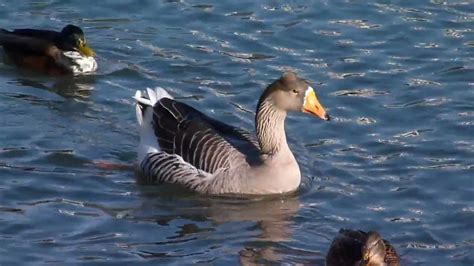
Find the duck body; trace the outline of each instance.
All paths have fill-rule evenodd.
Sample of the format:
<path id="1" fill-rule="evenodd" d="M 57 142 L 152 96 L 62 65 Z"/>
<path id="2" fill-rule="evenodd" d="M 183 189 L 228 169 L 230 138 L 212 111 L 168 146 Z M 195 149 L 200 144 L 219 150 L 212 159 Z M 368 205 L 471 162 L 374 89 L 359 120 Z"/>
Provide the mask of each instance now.
<path id="1" fill-rule="evenodd" d="M 377 232 L 373 231 L 366 232 L 358 230 L 341 229 L 338 236 L 333 241 L 326 257 L 326 266 L 399 266 L 399 260 L 394 247 L 387 241 L 381 238 L 381 237 Z"/>
<path id="2" fill-rule="evenodd" d="M 301 176 L 299 166 L 289 148 L 284 130 L 284 122 L 286 115 L 286 110 L 273 106 L 270 99 L 265 99 L 260 102 L 257 111 L 256 123 L 257 133 L 253 134 L 238 128 L 231 126 L 209 117 L 190 106 L 175 100 L 163 89 L 159 88 L 155 90 L 148 89 L 146 95 L 137 90 L 135 97 L 137 104 L 136 109 L 140 135 L 140 141 L 138 156 L 143 183 L 178 183 L 194 191 L 206 194 L 248 194 L 257 195 L 287 193 L 297 189 L 301 181 Z M 304 94 L 306 90 L 313 90 L 309 86 L 292 75 L 299 86 L 299 92 Z M 303 97 L 295 97 L 295 101 L 303 101 Z"/>
<path id="3" fill-rule="evenodd" d="M 0 29 L 0 46 L 2 46 L 7 61 L 12 63 L 19 67 L 50 75 L 54 75 L 79 74 L 92 72 L 97 69 L 97 63 L 94 58 L 94 53 L 86 44 L 84 35 L 81 29 L 72 25 L 68 25 L 60 32 L 48 30 L 28 29 L 17 29 L 10 31 L 4 29 Z"/>

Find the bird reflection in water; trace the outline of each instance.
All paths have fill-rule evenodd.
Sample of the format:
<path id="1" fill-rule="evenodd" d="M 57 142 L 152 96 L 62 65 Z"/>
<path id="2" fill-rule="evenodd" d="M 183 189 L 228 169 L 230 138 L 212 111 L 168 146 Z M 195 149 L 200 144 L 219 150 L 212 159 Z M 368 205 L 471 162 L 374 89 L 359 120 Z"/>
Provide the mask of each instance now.
<path id="1" fill-rule="evenodd" d="M 20 86 L 36 88 L 49 91 L 54 93 L 62 97 L 67 98 L 72 98 L 80 100 L 84 100 L 90 97 L 94 88 L 95 81 L 96 77 L 91 75 L 89 76 L 81 76 L 69 78 L 41 79 L 28 78 L 24 77 L 18 78 L 14 81 Z"/>
<path id="2" fill-rule="evenodd" d="M 144 220 L 148 221 L 152 220 L 161 225 L 167 225 L 176 220 L 187 220 L 173 236 L 166 237 L 166 241 L 155 242 L 155 244 L 165 244 L 169 241 L 177 241 L 193 235 L 194 242 L 202 237 L 206 239 L 233 238 L 240 250 L 236 250 L 232 255 L 238 255 L 239 260 L 242 265 L 252 265 L 256 263 L 276 263 L 283 260 L 283 252 L 278 252 L 278 244 L 292 240 L 293 231 L 292 226 L 293 218 L 300 208 L 300 201 L 296 194 L 265 197 L 239 198 L 233 197 L 209 197 L 189 192 L 183 192 L 182 188 L 167 184 L 165 185 L 151 188 L 147 186 L 142 186 L 141 197 L 143 201 L 140 207 L 132 211 L 133 219 Z M 154 248 L 144 243 L 140 249 L 143 253 L 143 247 L 147 245 L 146 256 L 156 253 L 163 257 L 163 252 L 153 252 Z M 211 222 L 212 226 L 199 226 L 199 222 Z M 226 231 L 228 227 L 230 231 L 229 235 L 222 236 L 222 231 Z M 209 236 L 210 231 L 220 233 L 213 233 Z M 150 216 L 150 212 L 155 213 Z"/>

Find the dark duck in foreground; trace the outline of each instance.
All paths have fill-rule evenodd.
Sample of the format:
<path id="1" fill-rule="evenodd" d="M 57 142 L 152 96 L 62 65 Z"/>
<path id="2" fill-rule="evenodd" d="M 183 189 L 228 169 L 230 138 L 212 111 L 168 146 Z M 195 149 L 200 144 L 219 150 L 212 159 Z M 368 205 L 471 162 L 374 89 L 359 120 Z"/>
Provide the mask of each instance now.
<path id="1" fill-rule="evenodd" d="M 338 236 L 333 241 L 326 257 L 326 266 L 333 266 L 396 266 L 400 265 L 398 257 L 394 247 L 387 241 L 381 238 L 381 237 L 378 233 L 373 231 L 365 232 L 357 230 L 351 230 L 341 229 Z"/>
<path id="2" fill-rule="evenodd" d="M 17 29 L 10 31 L 4 29 L 0 29 L 0 46 L 2 46 L 7 60 L 20 67 L 51 75 L 79 74 L 91 72 L 97 70 L 97 64 L 94 58 L 94 52 L 87 45 L 83 31 L 79 27 L 72 25 L 68 25 L 59 32 L 49 30 L 27 29 Z"/>
<path id="3" fill-rule="evenodd" d="M 141 173 L 139 181 L 143 183 L 178 183 L 191 190 L 207 194 L 249 194 L 258 195 L 284 193 L 296 190 L 300 184 L 301 176 L 298 164 L 289 148 L 286 138 L 284 123 L 288 111 L 306 112 L 324 120 L 329 120 L 329 116 L 319 102 L 312 87 L 293 73 L 286 73 L 265 89 L 258 102 L 255 120 L 256 126 L 256 135 L 211 118 L 190 106 L 175 100 L 164 90 L 160 88 L 154 90 L 148 89 L 146 93 L 136 92 L 136 111 L 140 134 L 140 141 L 138 153 L 139 165 Z"/>

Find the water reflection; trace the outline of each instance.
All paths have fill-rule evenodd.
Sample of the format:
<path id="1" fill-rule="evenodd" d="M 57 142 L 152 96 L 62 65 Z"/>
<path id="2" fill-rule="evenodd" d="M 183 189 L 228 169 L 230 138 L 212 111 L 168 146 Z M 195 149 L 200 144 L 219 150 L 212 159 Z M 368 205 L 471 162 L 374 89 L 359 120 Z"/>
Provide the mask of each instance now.
<path id="1" fill-rule="evenodd" d="M 344 227 L 377 229 L 396 246 L 406 264 L 441 265 L 473 265 L 473 233 L 474 209 L 472 193 L 474 97 L 472 7 L 467 1 L 295 1 L 289 4 L 274 1 L 270 3 L 221 1 L 205 4 L 186 1 L 144 1 L 137 5 L 129 1 L 107 1 L 90 9 L 90 1 L 2 1 L 0 15 L 5 29 L 77 22 L 87 30 L 88 40 L 98 53 L 99 72 L 95 76 L 71 77 L 67 80 L 26 73 L 0 62 L 2 127 L 0 161 L 0 239 L 6 239 L 0 249 L 0 265 L 18 265 L 28 261 L 36 263 L 76 264 L 85 262 L 170 264 L 211 263 L 221 265 L 264 263 L 322 265 L 334 233 Z M 287 120 L 290 143 L 304 175 L 311 177 L 297 199 L 290 196 L 276 199 L 236 200 L 205 198 L 167 188 L 143 187 L 133 182 L 130 171 L 98 170 L 90 160 L 112 161 L 121 164 L 136 161 L 136 121 L 131 98 L 136 88 L 162 86 L 183 97 L 195 97 L 185 100 L 217 119 L 227 119 L 235 125 L 253 130 L 253 116 L 244 112 L 255 108 L 255 95 L 280 69 L 291 69 L 320 82 L 314 85 L 336 118 L 332 124 L 311 123 L 305 116 Z"/>
<path id="2" fill-rule="evenodd" d="M 191 194 L 171 185 L 164 185 L 154 188 L 143 186 L 140 195 L 141 205 L 125 216 L 136 221 L 155 222 L 160 225 L 168 225 L 172 223 L 186 223 L 172 236 L 168 236 L 166 240 L 154 242 L 153 245 L 162 245 L 175 244 L 180 241 L 187 242 L 191 236 L 194 242 L 213 236 L 207 233 L 213 231 L 216 238 L 225 238 L 227 242 L 234 240 L 239 242 L 242 234 L 248 235 L 251 230 L 251 235 L 242 243 L 230 243 L 230 245 L 237 244 L 240 251 L 236 252 L 242 265 L 266 262 L 277 262 L 283 259 L 282 253 L 277 250 L 278 243 L 291 241 L 293 232 L 292 226 L 293 218 L 300 208 L 300 202 L 297 195 L 266 197 L 238 198 L 214 197 L 205 197 L 195 194 Z M 144 257 L 156 257 L 152 254 L 161 256 L 166 255 L 161 251 L 157 253 L 154 247 L 150 247 L 150 243 L 129 244 L 136 247 Z M 229 227 L 230 235 L 218 236 L 219 232 L 225 231 Z M 210 222 L 212 226 L 203 226 L 202 222 Z"/>
<path id="3" fill-rule="evenodd" d="M 83 76 L 54 79 L 38 79 L 25 77 L 21 77 L 14 80 L 17 85 L 27 87 L 31 87 L 49 91 L 54 93 L 65 98 L 71 98 L 86 99 L 90 97 L 94 89 L 94 85 L 96 81 L 96 77 L 91 75 L 89 76 Z"/>
<path id="4" fill-rule="evenodd" d="M 253 265 L 263 263 L 283 261 L 283 253 L 277 251 L 276 243 L 291 241 L 293 230 L 291 226 L 293 223 L 292 217 L 297 213 L 300 208 L 300 202 L 297 196 L 295 195 L 281 198 L 277 197 L 274 198 L 258 199 L 254 201 L 245 201 L 247 200 L 224 202 L 212 202 L 210 209 L 210 218 L 215 222 L 223 223 L 245 221 L 254 222 L 260 233 L 256 236 L 252 238 L 248 238 L 239 254 L 239 260 L 242 265 Z"/>

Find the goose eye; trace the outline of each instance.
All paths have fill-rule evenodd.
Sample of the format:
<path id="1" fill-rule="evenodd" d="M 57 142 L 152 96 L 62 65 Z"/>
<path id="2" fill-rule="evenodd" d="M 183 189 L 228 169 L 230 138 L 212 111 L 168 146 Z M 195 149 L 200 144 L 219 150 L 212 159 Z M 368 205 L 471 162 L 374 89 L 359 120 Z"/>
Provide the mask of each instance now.
<path id="1" fill-rule="evenodd" d="M 293 89 L 292 92 L 296 94 L 298 94 L 298 90 L 297 89 Z"/>

